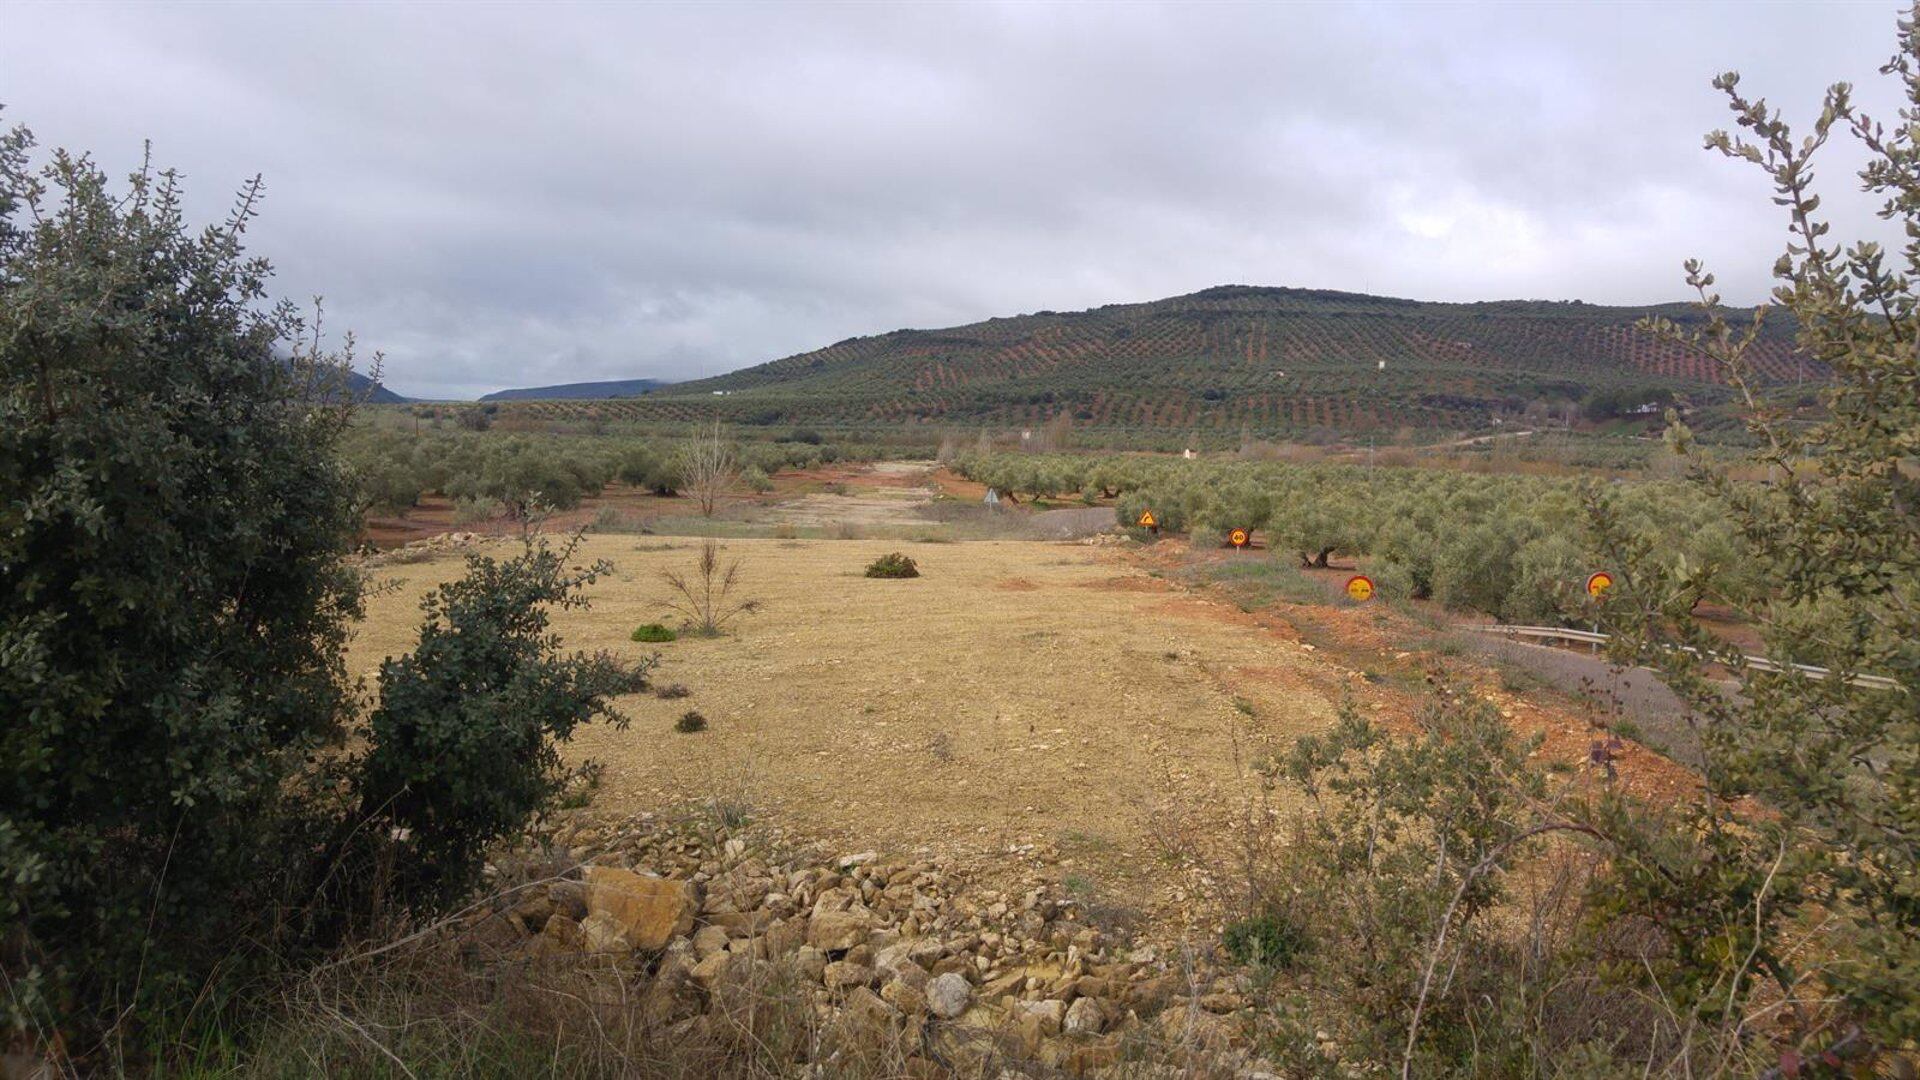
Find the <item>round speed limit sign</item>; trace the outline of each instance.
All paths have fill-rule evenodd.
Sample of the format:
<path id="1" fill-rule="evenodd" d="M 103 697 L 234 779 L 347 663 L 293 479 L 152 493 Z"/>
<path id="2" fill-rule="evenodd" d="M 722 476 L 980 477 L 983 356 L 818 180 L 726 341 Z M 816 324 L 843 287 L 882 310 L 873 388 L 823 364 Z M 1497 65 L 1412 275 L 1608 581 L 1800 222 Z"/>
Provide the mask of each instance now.
<path id="1" fill-rule="evenodd" d="M 1247 529 L 1235 528 L 1230 531 L 1228 538 L 1234 548 L 1243 548 L 1247 546 L 1250 540 L 1250 535 Z"/>
<path id="2" fill-rule="evenodd" d="M 1350 599 L 1359 602 L 1369 601 L 1374 595 L 1375 587 L 1371 579 L 1364 575 L 1355 575 L 1346 582 L 1345 590 Z"/>

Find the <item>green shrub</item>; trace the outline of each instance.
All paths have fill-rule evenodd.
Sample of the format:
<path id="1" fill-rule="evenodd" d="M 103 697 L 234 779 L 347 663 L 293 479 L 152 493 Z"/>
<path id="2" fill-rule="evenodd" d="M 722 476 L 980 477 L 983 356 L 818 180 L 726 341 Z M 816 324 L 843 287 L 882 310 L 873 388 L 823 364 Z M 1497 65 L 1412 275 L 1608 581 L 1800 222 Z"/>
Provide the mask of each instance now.
<path id="1" fill-rule="evenodd" d="M 466 525 L 482 523 L 498 519 L 505 514 L 506 508 L 499 500 L 487 496 L 475 495 L 456 498 L 453 519 L 456 524 Z"/>
<path id="2" fill-rule="evenodd" d="M 354 479 L 332 456 L 348 416 L 315 400 L 344 401 L 344 365 L 302 350 L 290 364 L 273 359 L 276 343 L 305 338 L 297 317 L 265 304 L 265 266 L 239 258 L 239 226 L 190 232 L 177 217 L 173 180 L 140 173 L 123 202 L 89 160 L 62 157 L 44 178 L 60 195 L 44 203 L 27 168 L 28 135 L 22 129 L 0 136 L 0 702 L 0 867 L 1 1043 L 19 1029 L 57 1032 L 80 1055 L 123 1009 L 132 1025 L 159 1004 L 190 999 L 258 924 L 255 914 L 280 904 L 301 874 L 288 855 L 314 839 L 313 822 L 289 802 L 289 781 L 339 730 L 352 705 L 340 658 L 349 616 L 359 611 L 359 579 L 341 561 L 358 526 Z"/>
<path id="3" fill-rule="evenodd" d="M 700 712 L 688 710 L 676 721 L 675 730 L 680 733 L 687 734 L 705 731 L 709 725 L 706 719 Z"/>
<path id="4" fill-rule="evenodd" d="M 406 836 L 397 866 L 385 869 L 403 896 L 431 908 L 459 899 L 477 881 L 486 848 L 521 825 L 562 791 L 568 774 L 554 746 L 581 724 L 601 716 L 625 725 L 606 703 L 650 664 L 622 665 L 607 655 L 559 657 L 558 638 L 548 632 L 548 605 L 578 606 L 580 590 L 610 568 L 604 561 L 579 572 L 567 568 L 578 542 L 558 549 L 531 540 L 520 555 L 506 561 L 471 554 L 465 577 L 437 588 L 422 603 L 426 618 L 414 653 L 382 663 L 380 703 L 369 720 L 370 749 L 360 776 L 363 819 L 389 824 L 388 835 Z"/>
<path id="5" fill-rule="evenodd" d="M 577 604 L 586 575 L 563 572 L 565 553 L 534 546 L 516 560 L 469 559 L 469 576 L 430 595 L 417 651 L 383 664 L 379 697 L 366 721 L 342 659 L 362 580 L 346 560 L 368 489 L 337 453 L 353 419 L 347 357 L 319 355 L 302 320 L 266 297 L 266 263 L 243 256 L 241 238 L 259 190 L 249 186 L 229 224 L 195 232 L 183 222 L 176 177 L 141 171 L 121 196 L 86 156 L 62 155 L 37 176 L 28 169 L 29 135 L 0 134 L 0 702 L 0 984 L 0 1046 L 55 1055 L 62 1073 L 151 1072 L 138 1048 L 157 1042 L 154 1025 L 191 1011 L 211 1027 L 261 977 L 388 920 L 430 917 L 478 875 L 483 851 L 558 794 L 566 775 L 552 743 L 604 709 L 604 693 L 634 673 L 603 657 L 559 657 L 543 608 Z"/>
<path id="6" fill-rule="evenodd" d="M 1289 968 L 1308 945 L 1304 930 L 1286 913 L 1276 908 L 1228 924 L 1223 935 L 1222 946 L 1229 956 L 1238 963 L 1281 968 Z"/>
<path id="7" fill-rule="evenodd" d="M 649 623 L 636 627 L 632 632 L 629 639 L 635 642 L 652 643 L 672 642 L 678 639 L 678 634 L 675 630 L 658 623 Z"/>
<path id="8" fill-rule="evenodd" d="M 912 578 L 921 576 L 913 559 L 899 552 L 892 552 L 877 559 L 866 568 L 865 576 L 871 578 Z"/>
<path id="9" fill-rule="evenodd" d="M 622 660 L 609 654 L 602 653 L 613 666 L 609 683 L 610 693 L 634 694 L 653 690 L 652 671 L 658 664 L 658 655 L 635 661 Z"/>
<path id="10" fill-rule="evenodd" d="M 1833 237 L 1814 182 L 1830 134 L 1842 136 L 1865 161 L 1858 174 L 1906 236 L 1920 235 L 1916 133 L 1902 122 L 1891 137 L 1858 110 L 1846 83 L 1831 87 L 1808 130 L 1791 131 L 1779 106 L 1741 92 L 1737 73 L 1715 79 L 1739 127 L 1710 134 L 1707 146 L 1768 174 L 1790 239 L 1773 270 L 1798 355 L 1832 372 L 1818 383 L 1823 410 L 1810 422 L 1756 406 L 1747 420 L 1760 445 L 1747 465 L 1771 479 L 1745 485 L 1711 462 L 1697 466 L 1685 495 L 1712 526 L 1691 531 L 1689 549 L 1676 556 L 1640 523 L 1637 509 L 1611 491 L 1596 492 L 1589 511 L 1620 581 L 1599 612 L 1615 661 L 1645 663 L 1680 698 L 1700 739 L 1708 795 L 1686 806 L 1698 842 L 1686 848 L 1691 874 L 1620 874 L 1615 900 L 1649 908 L 1673 940 L 1660 966 L 1677 999 L 1705 1013 L 1743 1004 L 1718 988 L 1744 975 L 1727 957 L 1755 957 L 1752 977 L 1791 986 L 1778 1045 L 1814 1046 L 1831 1032 L 1855 1029 L 1864 1047 L 1909 1049 L 1920 1039 L 1920 726 L 1913 693 L 1920 688 L 1920 533 L 1913 514 L 1920 485 L 1910 466 L 1920 438 L 1920 299 L 1906 253 L 1887 260 L 1880 242 Z M 1764 357 L 1742 314 L 1722 309 L 1713 276 L 1695 259 L 1685 269 L 1701 308 L 1683 321 L 1655 318 L 1647 324 L 1668 347 L 1689 351 L 1729 384 L 1753 393 Z M 1761 670 L 1693 615 L 1702 598 L 1737 604 L 1751 616 L 1769 657 L 1828 668 L 1826 680 Z M 1909 93 L 1920 65 L 1920 40 L 1910 16 L 1899 24 L 1899 52 L 1880 70 Z M 1670 412 L 1667 445 L 1691 457 L 1693 433 Z M 1765 896 L 1733 923 L 1716 900 L 1726 896 Z M 1805 956 L 1812 925 L 1839 955 Z M 1882 675 L 1893 687 L 1855 680 L 1855 674 Z M 1739 682 L 1730 693 L 1715 663 Z"/>

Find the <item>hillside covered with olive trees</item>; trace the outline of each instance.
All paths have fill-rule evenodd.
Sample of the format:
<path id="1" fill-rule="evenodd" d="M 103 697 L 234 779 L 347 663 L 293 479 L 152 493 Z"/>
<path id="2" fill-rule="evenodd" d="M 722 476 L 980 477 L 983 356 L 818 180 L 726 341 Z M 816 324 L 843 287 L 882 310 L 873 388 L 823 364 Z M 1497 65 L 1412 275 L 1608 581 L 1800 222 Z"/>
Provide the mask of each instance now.
<path id="1" fill-rule="evenodd" d="M 938 330 L 904 330 L 858 338 L 710 378 L 654 390 L 644 399 L 594 404 L 615 419 L 682 421 L 713 417 L 744 424 L 809 424 L 853 428 L 912 423 L 1036 426 L 1063 418 L 1109 442 L 1172 436 L 1225 440 L 1241 436 L 1297 437 L 1372 431 L 1471 431 L 1572 415 L 1605 422 L 1677 397 L 1703 412 L 1703 432 L 1719 426 L 1730 391 L 1710 364 L 1637 328 L 1641 318 L 1660 315 L 1683 323 L 1699 316 L 1683 304 L 1614 308 L 1573 301 L 1434 303 L 1314 289 L 1220 286 L 1186 296 L 1065 313 L 1044 311 Z M 1796 386 L 1824 381 L 1824 369 L 1793 352 L 1791 320 L 1782 316 L 1768 322 L 1753 352 L 1758 375 L 1792 399 Z"/>

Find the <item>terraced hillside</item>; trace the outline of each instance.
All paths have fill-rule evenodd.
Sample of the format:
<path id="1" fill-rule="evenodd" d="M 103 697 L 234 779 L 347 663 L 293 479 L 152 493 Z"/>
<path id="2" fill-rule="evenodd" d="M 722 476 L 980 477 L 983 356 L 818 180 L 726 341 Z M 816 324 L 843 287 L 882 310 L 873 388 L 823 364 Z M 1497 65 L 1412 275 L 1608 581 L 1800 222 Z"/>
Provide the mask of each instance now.
<path id="1" fill-rule="evenodd" d="M 662 380 L 650 378 L 629 379 L 573 383 L 548 386 L 506 389 L 483 395 L 479 400 L 483 402 L 518 400 L 598 400 L 640 396 L 668 384 Z"/>
<path id="2" fill-rule="evenodd" d="M 941 330 L 905 330 L 843 341 L 827 348 L 656 391 L 642 400 L 598 404 L 607 419 L 692 420 L 716 415 L 735 423 L 861 427 L 902 424 L 1038 426 L 1064 413 L 1079 427 L 1132 435 L 1275 435 L 1375 429 L 1471 430 L 1542 404 L 1577 402 L 1601 390 L 1666 388 L 1684 393 L 1695 405 L 1710 406 L 1729 396 L 1708 364 L 1633 328 L 1651 310 L 1683 322 L 1698 316 L 1684 304 L 1645 309 L 1558 302 L 1431 303 L 1316 290 L 1221 286 L 1183 297 L 1069 313 L 1042 312 Z M 1824 375 L 1793 353 L 1789 325 L 1774 324 L 1754 351 L 1763 378 L 1783 384 Z"/>

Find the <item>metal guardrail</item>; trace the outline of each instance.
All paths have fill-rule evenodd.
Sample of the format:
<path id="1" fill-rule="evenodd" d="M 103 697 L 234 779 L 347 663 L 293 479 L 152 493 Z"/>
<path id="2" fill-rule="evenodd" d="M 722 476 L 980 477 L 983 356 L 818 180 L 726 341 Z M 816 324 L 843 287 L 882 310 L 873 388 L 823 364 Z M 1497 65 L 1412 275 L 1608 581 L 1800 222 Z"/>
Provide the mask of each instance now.
<path id="1" fill-rule="evenodd" d="M 1595 645 L 1606 644 L 1611 635 L 1568 628 L 1496 624 L 1492 625 L 1467 625 L 1467 629 L 1511 637 L 1566 641 Z M 1748 655 L 1745 659 L 1748 665 L 1758 671 L 1783 672 L 1789 668 L 1814 680 L 1823 680 L 1833 674 L 1827 669 L 1801 664 L 1783 665 L 1764 657 Z M 1904 690 L 1901 684 L 1889 677 L 1870 675 L 1856 675 L 1848 680 L 1849 685 L 1882 690 Z M 1690 652 L 1698 652 L 1690 647 L 1681 647 Z"/>

